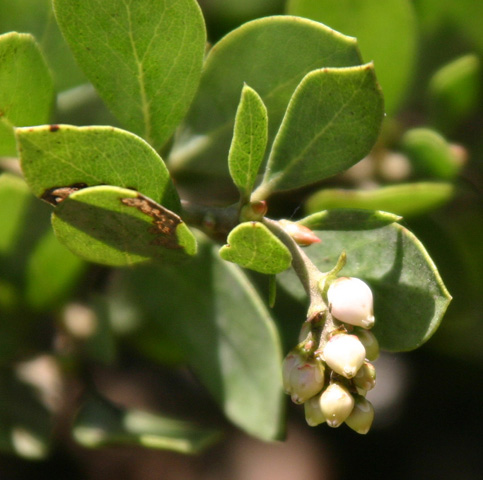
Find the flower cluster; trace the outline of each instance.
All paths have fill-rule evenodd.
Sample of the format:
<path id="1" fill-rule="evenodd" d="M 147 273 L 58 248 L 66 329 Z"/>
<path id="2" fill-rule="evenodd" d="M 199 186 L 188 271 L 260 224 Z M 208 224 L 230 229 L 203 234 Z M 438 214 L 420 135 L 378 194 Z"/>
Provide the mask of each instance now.
<path id="1" fill-rule="evenodd" d="M 309 319 L 301 329 L 301 343 L 288 354 L 283 363 L 283 381 L 285 390 L 296 404 L 304 404 L 306 421 L 311 427 L 325 422 L 331 427 L 338 427 L 344 422 L 355 431 L 362 434 L 368 433 L 374 417 L 373 405 L 365 398 L 367 392 L 375 386 L 375 369 L 371 362 L 379 356 L 379 346 L 376 338 L 369 330 L 374 324 L 372 292 L 366 283 L 356 278 L 341 277 L 331 283 L 326 293 L 328 310 Z"/>

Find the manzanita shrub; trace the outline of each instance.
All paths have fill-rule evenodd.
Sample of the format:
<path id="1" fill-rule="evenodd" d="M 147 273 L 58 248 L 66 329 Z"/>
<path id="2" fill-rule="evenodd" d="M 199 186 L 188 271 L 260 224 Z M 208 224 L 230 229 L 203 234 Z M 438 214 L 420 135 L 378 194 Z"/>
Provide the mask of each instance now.
<path id="1" fill-rule="evenodd" d="M 379 210 L 321 207 L 322 201 L 336 201 L 340 192 L 320 190 L 321 181 L 347 170 L 376 149 L 383 150 L 385 112 L 394 113 L 407 81 L 381 59 L 381 82 L 388 95 L 385 108 L 378 67 L 362 59 L 357 40 L 318 22 L 316 7 L 334 2 L 289 1 L 287 14 L 248 21 L 208 47 L 203 16 L 196 0 L 53 0 L 56 21 L 80 69 L 113 114 L 112 126 L 77 126 L 53 122 L 94 98 L 91 87 L 79 87 L 61 97 L 53 117 L 54 83 L 39 46 L 31 34 L 7 33 L 0 37 L 0 154 L 20 158 L 21 176 L 6 159 L 0 181 L 1 255 L 9 258 L 0 281 L 2 313 L 2 365 L 36 350 L 29 341 L 39 319 L 68 298 L 69 291 L 85 277 L 87 261 L 111 267 L 103 292 L 90 307 L 71 303 L 60 314 L 63 319 L 82 317 L 87 329 L 74 331 L 82 341 L 69 365 L 110 360 L 121 333 L 140 354 L 160 363 L 188 365 L 232 423 L 257 438 L 272 440 L 284 437 L 284 389 L 296 403 L 303 403 L 308 424 L 335 427 L 345 423 L 359 434 L 368 432 L 375 412 L 365 394 L 374 387 L 379 348 L 392 352 L 413 350 L 428 340 L 438 327 L 451 298 L 423 244 L 401 223 L 400 211 L 427 210 L 451 197 L 451 184 L 401 185 L 385 195 L 389 205 L 397 205 L 397 214 Z M 219 430 L 112 404 L 90 386 L 73 426 L 74 438 L 86 447 L 125 442 L 194 453 L 217 438 Z M 31 458 L 42 457 L 48 450 L 50 414 L 22 382 L 39 365 L 22 362 L 3 372 L 0 447 Z M 457 169 L 448 144 L 430 131 L 409 131 L 406 138 L 408 152 L 433 160 L 427 148 L 436 149 L 437 166 L 449 180 Z M 306 315 L 288 320 L 299 325 L 300 336 L 286 340 L 294 348 L 284 353 L 279 339 L 287 319 L 274 308 L 282 296 L 305 305 Z M 307 217 L 289 213 L 280 218 L 284 203 L 294 190 L 313 193 L 306 204 Z M 397 15 L 399 29 L 411 28 L 408 10 L 398 11 L 404 1 L 373 2 Z M 407 76 L 414 48 L 412 35 L 397 60 Z M 339 28 L 336 9 L 324 8 L 335 16 L 330 26 Z M 49 203 L 53 231 L 46 223 L 47 207 Z M 31 253 L 27 260 L 17 261 L 27 249 Z M 89 330 L 92 315 L 98 327 Z M 30 192 L 43 201 L 31 201 Z"/>

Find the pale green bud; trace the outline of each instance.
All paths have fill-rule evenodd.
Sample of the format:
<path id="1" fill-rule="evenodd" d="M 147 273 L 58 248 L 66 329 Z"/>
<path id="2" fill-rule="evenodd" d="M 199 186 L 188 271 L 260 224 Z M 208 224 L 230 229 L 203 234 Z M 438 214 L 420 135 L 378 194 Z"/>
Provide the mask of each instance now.
<path id="1" fill-rule="evenodd" d="M 376 383 L 376 371 L 374 365 L 368 362 L 364 362 L 364 363 L 357 373 L 353 379 L 354 384 L 358 389 L 362 389 L 365 393 L 366 392 L 373 389 Z"/>
<path id="2" fill-rule="evenodd" d="M 320 406 L 322 413 L 326 420 L 327 424 L 331 427 L 335 428 L 341 425 L 351 413 L 354 406 L 354 399 L 348 390 L 342 385 L 336 382 L 328 386 L 326 390 L 322 394 L 320 398 Z"/>
<path id="3" fill-rule="evenodd" d="M 323 356 L 328 366 L 337 373 L 347 378 L 351 378 L 355 376 L 358 371 L 363 364 L 366 356 L 366 352 L 363 345 L 355 335 L 339 334 L 332 337 L 325 346 L 323 352 Z"/>
<path id="4" fill-rule="evenodd" d="M 366 328 L 370 328 L 374 325 L 373 304 L 373 298 L 372 293 L 368 285 L 358 278 L 348 277 L 340 277 L 333 282 L 330 286 L 327 293 L 329 308 L 333 317 L 342 322 L 356 326 Z"/>
<path id="5" fill-rule="evenodd" d="M 361 396 L 356 396 L 354 407 L 351 413 L 347 418 L 345 422 L 349 427 L 355 431 L 360 434 L 364 434 L 368 433 L 373 422 L 374 416 L 374 409 L 372 405 L 368 400 Z"/>
<path id="6" fill-rule="evenodd" d="M 309 359 L 303 358 L 298 352 L 290 352 L 284 360 L 282 367 L 283 385 L 286 393 L 290 395 L 293 402 L 299 404 L 303 403 L 321 391 L 324 384 L 324 365 L 320 359 Z"/>
<path id="7" fill-rule="evenodd" d="M 379 357 L 380 351 L 378 340 L 375 336 L 371 331 L 360 328 L 361 329 L 355 329 L 353 333 L 357 336 L 363 345 L 366 351 L 366 358 L 370 361 L 375 361 Z"/>
<path id="8" fill-rule="evenodd" d="M 309 426 L 316 426 L 325 422 L 326 420 L 320 406 L 321 394 L 320 394 L 313 397 L 304 403 L 305 415 L 306 421 Z"/>

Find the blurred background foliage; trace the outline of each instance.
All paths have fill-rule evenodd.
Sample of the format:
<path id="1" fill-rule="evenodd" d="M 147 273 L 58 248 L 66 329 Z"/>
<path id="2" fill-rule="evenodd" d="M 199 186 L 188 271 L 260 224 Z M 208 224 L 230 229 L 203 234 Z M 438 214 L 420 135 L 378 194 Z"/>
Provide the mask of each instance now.
<path id="1" fill-rule="evenodd" d="M 185 352 L 154 322 L 142 323 L 121 292 L 119 272 L 81 262 L 56 241 L 49 224 L 49 207 L 36 200 L 22 181 L 14 158 L 1 158 L 0 199 L 0 433 L 0 465 L 0 479 L 48 478 L 53 475 L 72 478 L 167 479 L 201 479 L 316 478 L 325 479 L 366 478 L 419 479 L 438 478 L 479 479 L 483 470 L 481 435 L 483 416 L 480 404 L 483 393 L 483 209 L 483 2 L 472 0 L 331 0 L 243 0 L 200 0 L 211 44 L 247 20 L 275 14 L 297 14 L 320 21 L 341 32 L 358 37 L 364 61 L 373 60 L 386 97 L 387 115 L 381 136 L 371 155 L 347 172 L 311 188 L 274 197 L 270 215 L 296 218 L 325 208 L 342 207 L 383 209 L 404 215 L 404 224 L 423 241 L 454 299 L 439 330 L 418 352 L 381 358 L 378 364 L 380 390 L 375 399 L 376 422 L 368 437 L 355 436 L 349 429 L 306 428 L 300 409 L 288 409 L 288 441 L 281 445 L 267 445 L 229 428 L 225 441 L 193 459 L 176 453 L 144 450 L 135 423 L 145 421 L 130 410 L 110 412 L 112 433 L 134 446 L 87 451 L 71 440 L 69 418 L 86 384 L 93 382 L 105 397 L 132 408 L 161 410 L 195 420 L 203 419 L 227 427 L 211 397 L 184 366 Z M 31 32 L 37 39 L 52 71 L 57 99 L 52 121 L 79 124 L 117 124 L 76 65 L 56 25 L 49 0 L 0 0 L 0 32 Z M 274 308 L 285 350 L 293 344 L 305 308 L 288 296 L 280 295 Z M 90 423 L 89 408 L 78 417 L 75 437 L 82 446 L 102 445 Z M 215 432 L 193 432 L 192 446 L 210 441 Z M 263 279 L 253 276 L 263 293 L 267 287 Z M 27 430 L 17 420 L 32 417 Z M 153 422 L 165 432 L 163 418 Z M 142 292 L 142 276 L 137 275 L 137 286 Z M 62 387 L 68 397 L 60 401 Z M 134 427 L 124 419 L 134 418 Z"/>

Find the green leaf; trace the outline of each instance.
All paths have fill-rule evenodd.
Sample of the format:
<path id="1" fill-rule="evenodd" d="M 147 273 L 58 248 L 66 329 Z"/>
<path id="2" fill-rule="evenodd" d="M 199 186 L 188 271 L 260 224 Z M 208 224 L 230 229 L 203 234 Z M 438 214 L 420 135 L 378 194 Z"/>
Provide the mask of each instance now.
<path id="1" fill-rule="evenodd" d="M 432 124 L 445 131 L 454 129 L 463 120 L 476 111 L 483 93 L 481 78 L 482 69 L 480 58 L 472 53 L 458 58 L 445 65 L 434 74 L 430 81 L 428 92 L 430 102 L 429 106 Z"/>
<path id="2" fill-rule="evenodd" d="M 382 348 L 391 351 L 405 351 L 415 349 L 428 340 L 438 327 L 451 299 L 433 262 L 422 245 L 414 235 L 401 225 L 394 223 L 375 229 L 363 230 L 359 228 L 353 229 L 347 220 L 345 229 L 316 231 L 323 243 L 311 245 L 308 255 L 321 271 L 329 271 L 336 263 L 341 251 L 346 250 L 347 262 L 340 275 L 358 277 L 367 282 L 373 291 L 376 323 L 372 331 L 376 336 Z M 305 295 L 296 278 L 288 272 L 277 277 L 285 289 L 301 300 Z M 345 213 L 340 211 L 340 223 L 344 222 Z"/>
<path id="3" fill-rule="evenodd" d="M 52 217 L 52 222 L 57 238 L 73 252 L 87 260 L 113 266 L 129 265 L 153 259 L 176 262 L 196 253 L 196 240 L 184 222 L 174 213 L 133 190 L 110 186 L 98 186 L 83 189 L 73 193 L 57 207 Z"/>
<path id="4" fill-rule="evenodd" d="M 52 191 L 59 188 L 102 185 L 115 185 L 125 188 L 134 189 L 166 207 L 175 211 L 179 211 L 179 199 L 170 179 L 166 166 L 154 150 L 142 139 L 126 131 L 110 127 L 77 127 L 65 125 L 52 125 L 17 129 L 17 137 L 22 168 L 27 182 L 35 195 L 56 204 L 56 196 Z M 66 189 L 63 194 L 67 195 L 70 191 Z"/>
<path id="5" fill-rule="evenodd" d="M 397 215 L 383 211 L 357 210 L 350 210 L 346 209 L 342 210 L 333 209 L 331 210 L 319 211 L 297 222 L 313 230 L 347 230 L 348 226 L 353 230 L 368 230 L 382 227 L 398 221 L 402 218 Z"/>
<path id="6" fill-rule="evenodd" d="M 3 281 L 0 286 L 0 311 L 5 313 L 9 311 L 15 317 L 20 309 L 45 310 L 66 297 L 78 280 L 84 269 L 84 263 L 65 248 L 57 241 L 51 229 L 49 219 L 51 208 L 33 197 L 26 183 L 20 178 L 10 174 L 2 174 L 0 178 L 0 223 L 2 230 L 0 237 L 0 276 Z M 18 321 L 11 327 L 2 322 L 4 327 L 21 331 L 23 322 Z M 3 329 L 0 335 L 4 340 L 8 335 Z M 23 314 L 21 318 L 26 320 L 27 315 Z"/>
<path id="7" fill-rule="evenodd" d="M 51 415 L 47 409 L 38 399 L 38 392 L 27 382 L 20 378 L 18 371 L 1 368 L 0 373 L 0 451 L 16 454 L 30 460 L 39 460 L 44 458 L 48 455 L 50 448 L 50 440 L 53 423 Z"/>
<path id="8" fill-rule="evenodd" d="M 55 20 L 51 0 L 17 0 L 13 2 L 9 0 L 0 0 L 0 32 L 30 32 L 38 41 L 52 73 L 55 86 L 59 89 L 66 89 L 86 82 L 86 78 L 81 72 L 64 40 Z"/>
<path id="9" fill-rule="evenodd" d="M 252 284 L 238 266 L 224 261 L 219 258 L 216 246 L 200 238 L 200 252 L 191 262 L 175 267 L 143 267 L 122 271 L 111 286 L 111 293 L 117 298 L 121 298 L 126 308 L 130 308 L 152 333 L 180 348 L 186 353 L 190 366 L 223 409 L 227 417 L 235 424 L 249 433 L 264 440 L 278 439 L 282 435 L 283 407 L 280 367 L 281 363 L 281 349 L 278 334 L 270 315 Z"/>
<path id="10" fill-rule="evenodd" d="M 361 61 L 355 40 L 340 34 L 318 23 L 296 17 L 278 16 L 259 19 L 247 23 L 228 34 L 213 47 L 207 57 L 204 67 L 199 90 L 170 156 L 170 164 L 174 170 L 186 170 L 206 174 L 215 174 L 228 178 L 227 159 L 236 111 L 244 82 L 258 93 L 267 107 L 269 122 L 268 142 L 272 143 L 292 93 L 306 74 L 316 68 L 358 65 Z"/>
<path id="11" fill-rule="evenodd" d="M 454 179 L 460 170 L 461 166 L 456 155 L 449 144 L 444 137 L 437 132 L 428 128 L 416 128 L 406 131 L 401 141 L 401 147 L 405 152 L 410 160 L 415 174 L 421 177 L 427 177 L 448 180 Z"/>
<path id="12" fill-rule="evenodd" d="M 291 264 L 292 257 L 287 247 L 266 227 L 261 222 L 246 222 L 240 224 L 231 231 L 227 239 L 228 244 L 224 246 L 220 249 L 220 255 L 222 259 L 235 263 L 246 268 L 267 274 L 277 274 L 289 268 Z"/>
<path id="13" fill-rule="evenodd" d="M 392 212 L 405 218 L 425 214 L 441 206 L 450 201 L 454 194 L 454 187 L 451 183 L 435 182 L 418 182 L 413 183 L 394 185 L 368 190 L 326 189 L 317 192 L 308 198 L 305 207 L 307 213 L 313 213 L 328 209 L 341 208 L 354 208 Z"/>
<path id="14" fill-rule="evenodd" d="M 411 80 L 416 57 L 417 40 L 416 19 L 411 1 L 403 0 L 289 0 L 287 10 L 289 14 L 304 16 L 323 23 L 345 34 L 356 37 L 361 50 L 362 56 L 365 61 L 374 61 L 378 78 L 383 89 L 386 107 L 386 111 L 390 114 L 395 113 L 401 102 Z"/>
<path id="15" fill-rule="evenodd" d="M 0 36 L 0 156 L 16 156 L 16 149 L 14 133 L 14 127 L 39 124 L 48 122 L 53 102 L 53 87 L 50 73 L 38 46 L 31 35 L 12 32 Z"/>
<path id="16" fill-rule="evenodd" d="M 268 128 L 268 120 L 266 108 L 258 94 L 248 86 L 244 85 L 242 92 L 240 103 L 237 110 L 233 138 L 229 153 L 228 161 L 230 174 L 234 182 L 240 191 L 242 198 L 249 199 L 251 193 L 261 164 L 263 160 L 267 142 Z"/>
<path id="17" fill-rule="evenodd" d="M 25 298 L 31 309 L 38 311 L 44 311 L 57 305 L 64 299 L 77 283 L 86 266 L 84 262 L 62 245 L 56 237 L 53 231 L 49 228 L 36 244 L 28 257 L 25 274 Z"/>
<path id="18" fill-rule="evenodd" d="M 196 91 L 201 71 L 206 39 L 204 23 L 199 6 L 195 0 L 149 0 L 130 2 L 122 0 L 84 0 L 80 1 L 54 0 L 54 7 L 59 26 L 81 68 L 97 89 L 108 106 L 125 126 L 145 139 L 158 150 L 165 144 L 186 112 Z"/>
<path id="19" fill-rule="evenodd" d="M 345 170 L 360 160 L 370 151 L 378 136 L 384 112 L 383 100 L 374 72 L 373 65 L 367 65 L 341 69 L 326 68 L 314 71 L 306 75 L 294 93 L 272 148 L 262 183 L 254 194 L 254 199 L 259 200 L 265 199 L 272 192 L 300 187 L 323 179 Z"/>
<path id="20" fill-rule="evenodd" d="M 213 429 L 205 428 L 190 422 L 178 420 L 161 415 L 133 409 L 124 409 L 116 406 L 101 397 L 91 395 L 85 402 L 78 414 L 73 427 L 73 437 L 83 446 L 89 448 L 96 448 L 117 445 L 131 445 L 157 449 L 170 450 L 186 454 L 192 454 L 201 452 L 220 438 L 220 432 Z"/>

